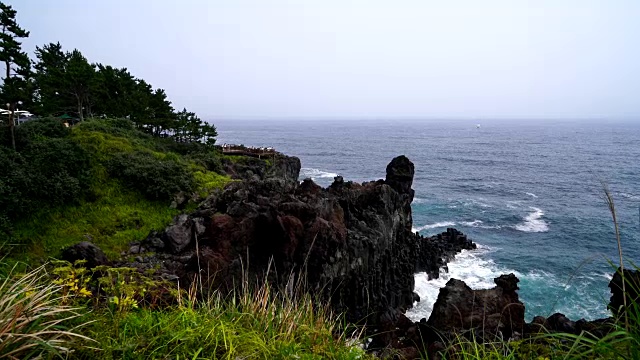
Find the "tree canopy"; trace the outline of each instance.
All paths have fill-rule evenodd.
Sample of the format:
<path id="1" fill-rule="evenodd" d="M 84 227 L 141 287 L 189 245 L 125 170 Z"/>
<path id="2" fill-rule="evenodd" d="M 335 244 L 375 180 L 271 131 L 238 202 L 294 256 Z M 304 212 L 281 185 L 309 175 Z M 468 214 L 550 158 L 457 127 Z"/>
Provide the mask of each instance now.
<path id="1" fill-rule="evenodd" d="M 185 109 L 179 112 L 174 109 L 164 89 L 154 88 L 150 83 L 131 74 L 127 68 L 119 68 L 99 63 L 91 63 L 77 48 L 66 52 L 59 42 L 51 43 L 36 47 L 33 62 L 21 48 L 21 43 L 17 40 L 28 36 L 29 32 L 19 27 L 16 21 L 16 11 L 9 6 L 0 1 L 0 25 L 2 29 L 0 36 L 0 61 L 5 63 L 7 70 L 0 92 L 1 104 L 10 103 L 10 109 L 16 110 L 19 103 L 38 116 L 60 116 L 66 114 L 74 115 L 81 121 L 89 117 L 130 119 L 141 130 L 153 135 L 172 138 L 179 142 L 199 142 L 209 145 L 214 145 L 217 134 L 215 127 Z M 5 123 L 13 129 L 13 117 Z"/>

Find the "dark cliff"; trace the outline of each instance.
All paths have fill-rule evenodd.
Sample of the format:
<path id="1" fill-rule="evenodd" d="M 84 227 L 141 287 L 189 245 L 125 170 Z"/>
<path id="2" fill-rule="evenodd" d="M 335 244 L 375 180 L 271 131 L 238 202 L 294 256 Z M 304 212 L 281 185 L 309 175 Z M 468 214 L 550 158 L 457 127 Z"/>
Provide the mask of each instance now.
<path id="1" fill-rule="evenodd" d="M 260 158 L 245 156 L 236 156 L 224 158 L 222 165 L 226 173 L 236 179 L 247 180 L 257 180 L 271 178 L 281 179 L 287 181 L 297 181 L 301 167 L 299 158 L 291 156 L 287 156 L 280 153 L 273 153 Z"/>
<path id="2" fill-rule="evenodd" d="M 350 320 L 359 320 L 388 308 L 408 307 L 412 305 L 417 237 L 411 231 L 411 213 L 413 165 L 406 157 L 398 157 L 391 162 L 387 170 L 387 179 L 361 184 L 343 181 L 340 177 L 326 190 L 307 179 L 300 184 L 276 176 L 233 183 L 223 191 L 208 198 L 195 213 L 177 218 L 175 223 L 159 236 L 166 249 L 178 256 L 190 255 L 191 259 L 177 272 L 187 279 L 197 270 L 198 263 L 204 274 L 216 274 L 209 280 L 212 286 L 230 288 L 239 281 L 245 268 L 258 279 L 270 265 L 272 270 L 269 278 L 284 287 L 291 274 L 305 273 L 309 290 L 330 300 L 335 310 L 348 313 Z M 194 254 L 194 243 L 197 236 L 200 254 Z M 296 166 L 283 165 L 284 172 Z"/>
<path id="3" fill-rule="evenodd" d="M 435 237 L 425 238 L 412 232 L 411 203 L 415 194 L 412 188 L 414 165 L 403 155 L 388 163 L 386 179 L 364 183 L 346 182 L 339 175 L 328 188 L 322 188 L 309 179 L 297 183 L 301 162 L 296 158 L 281 156 L 268 162 L 252 158 L 233 163 L 234 176 L 240 179 L 208 197 L 194 213 L 177 216 L 172 224 L 160 233 L 152 233 L 145 241 L 133 245 L 130 252 L 140 256 L 125 265 L 141 268 L 158 267 L 165 278 L 180 278 L 182 284 L 193 281 L 195 274 L 202 274 L 208 287 L 229 290 L 241 282 L 244 273 L 254 280 L 266 278 L 283 289 L 290 285 L 291 276 L 304 276 L 307 290 L 330 302 L 335 311 L 346 314 L 349 321 L 377 323 L 382 315 L 402 311 L 412 306 L 414 299 L 414 273 L 424 271 L 437 278 L 440 268 L 460 250 L 476 247 L 465 236 L 453 229 Z"/>

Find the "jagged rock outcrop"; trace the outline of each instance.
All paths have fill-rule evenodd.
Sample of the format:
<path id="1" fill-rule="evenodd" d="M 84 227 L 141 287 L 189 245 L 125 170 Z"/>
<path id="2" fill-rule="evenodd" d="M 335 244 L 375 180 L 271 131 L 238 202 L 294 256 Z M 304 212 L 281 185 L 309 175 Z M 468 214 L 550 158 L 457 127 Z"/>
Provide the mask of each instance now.
<path id="1" fill-rule="evenodd" d="M 477 246 L 461 232 L 453 228 L 447 228 L 446 232 L 427 238 L 416 235 L 417 241 L 416 272 L 426 272 L 429 279 L 439 278 L 441 268 L 447 270 L 447 263 L 453 259 L 461 250 L 469 250 L 476 249 Z"/>
<path id="2" fill-rule="evenodd" d="M 233 161 L 227 158 L 223 159 L 222 165 L 226 173 L 236 179 L 251 180 L 255 180 L 271 178 L 275 178 L 291 182 L 297 181 L 301 167 L 299 158 L 291 156 L 287 156 L 280 153 L 273 153 L 260 158 L 245 156 L 238 156 Z"/>
<path id="3" fill-rule="evenodd" d="M 524 317 L 525 309 L 524 304 L 520 302 L 516 291 L 519 280 L 513 273 L 495 278 L 496 287 L 484 290 L 472 290 L 463 281 L 455 279 L 449 280 L 445 287 L 441 289 L 431 315 L 427 321 L 427 325 L 442 332 L 461 333 L 471 330 L 478 339 L 482 339 L 488 336 L 498 336 L 505 339 L 522 335 L 525 325 Z"/>
<path id="4" fill-rule="evenodd" d="M 376 323 L 383 314 L 411 307 L 414 299 L 414 273 L 419 269 L 435 276 L 447 260 L 462 249 L 475 246 L 464 235 L 452 229 L 437 237 L 425 238 L 412 232 L 411 202 L 414 196 L 412 188 L 414 166 L 406 156 L 399 156 L 388 163 L 386 179 L 363 183 L 346 182 L 339 175 L 326 190 L 307 178 L 299 184 L 296 180 L 300 169 L 298 160 L 281 161 L 273 171 L 279 175 L 268 176 L 267 172 L 250 171 L 267 177 L 251 176 L 247 180 L 230 184 L 222 191 L 207 198 L 193 214 L 177 216 L 173 224 L 160 234 L 151 234 L 137 249 L 157 252 L 154 259 L 146 260 L 148 264 L 162 264 L 162 271 L 176 275 L 188 282 L 196 273 L 209 275 L 208 286 L 230 289 L 240 282 L 243 271 L 248 271 L 251 278 L 263 278 L 269 268 L 268 280 L 284 288 L 292 274 L 304 273 L 308 290 L 330 301 L 336 311 L 346 313 L 349 320 L 358 321 L 368 319 Z"/>
<path id="5" fill-rule="evenodd" d="M 634 270 L 629 270 L 625 269 L 623 274 L 621 268 L 619 267 L 614 274 L 609 284 L 612 295 L 609 302 L 608 307 L 614 315 L 621 316 L 626 312 L 624 305 L 625 291 L 626 293 L 626 297 L 627 305 L 636 304 L 640 301 L 640 271 Z M 623 275 L 624 273 L 624 290 L 623 287 Z"/>

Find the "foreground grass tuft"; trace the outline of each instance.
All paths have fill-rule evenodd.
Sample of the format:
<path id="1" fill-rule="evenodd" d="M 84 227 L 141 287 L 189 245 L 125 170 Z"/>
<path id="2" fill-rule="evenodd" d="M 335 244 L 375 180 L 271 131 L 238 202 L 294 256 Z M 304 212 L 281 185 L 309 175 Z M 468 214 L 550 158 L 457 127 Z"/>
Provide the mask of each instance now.
<path id="1" fill-rule="evenodd" d="M 61 305 L 60 291 L 61 287 L 50 282 L 43 266 L 21 276 L 15 275 L 5 277 L 0 285 L 0 358 L 15 359 L 22 359 L 35 357 L 46 354 L 67 354 L 72 347 L 78 347 L 78 341 L 88 342 L 89 338 L 79 333 L 88 322 L 79 322 L 73 327 L 67 326 L 72 320 L 81 316 L 80 308 Z"/>

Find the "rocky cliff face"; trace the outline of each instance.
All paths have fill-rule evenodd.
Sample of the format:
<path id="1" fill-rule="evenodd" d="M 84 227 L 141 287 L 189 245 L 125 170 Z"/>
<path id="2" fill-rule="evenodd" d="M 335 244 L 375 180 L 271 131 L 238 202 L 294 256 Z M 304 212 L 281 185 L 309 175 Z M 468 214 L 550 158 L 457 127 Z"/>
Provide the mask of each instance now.
<path id="1" fill-rule="evenodd" d="M 298 159 L 283 159 L 266 170 L 257 166 L 243 172 L 249 175 L 247 180 L 233 183 L 205 200 L 195 213 L 178 216 L 164 232 L 152 235 L 142 243 L 134 246 L 137 251 L 155 251 L 154 259 L 148 260 L 140 257 L 141 263 L 161 263 L 165 272 L 188 281 L 197 273 L 209 274 L 208 283 L 211 287 L 230 289 L 242 279 L 243 271 L 248 271 L 251 278 L 262 279 L 269 268 L 268 279 L 285 289 L 292 276 L 304 276 L 308 290 L 328 300 L 336 311 L 345 312 L 349 320 L 360 321 L 368 319 L 376 323 L 380 315 L 392 309 L 405 309 L 413 305 L 414 272 L 425 271 L 436 277 L 441 266 L 461 249 L 476 247 L 465 236 L 453 229 L 436 237 L 424 238 L 412 232 L 411 202 L 414 196 L 412 185 L 415 166 L 404 155 L 389 162 L 386 179 L 365 183 L 345 182 L 340 176 L 325 190 L 309 179 L 297 183 L 300 164 Z"/>
<path id="2" fill-rule="evenodd" d="M 246 156 L 237 156 L 232 159 L 228 158 L 223 159 L 223 167 L 226 173 L 236 179 L 249 180 L 258 180 L 262 179 L 275 178 L 287 181 L 297 181 L 301 167 L 299 158 L 285 155 L 278 153 L 266 155 L 263 158 L 258 158 Z"/>

